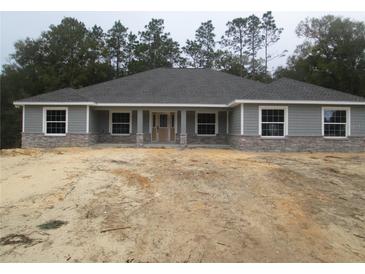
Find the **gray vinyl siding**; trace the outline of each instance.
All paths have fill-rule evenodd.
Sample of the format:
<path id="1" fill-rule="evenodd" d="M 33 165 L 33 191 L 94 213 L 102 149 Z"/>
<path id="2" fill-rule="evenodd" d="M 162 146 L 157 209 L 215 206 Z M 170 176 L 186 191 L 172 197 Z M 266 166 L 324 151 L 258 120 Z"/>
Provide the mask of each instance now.
<path id="1" fill-rule="evenodd" d="M 322 107 L 319 105 L 288 105 L 288 136 L 322 136 L 322 113 L 321 115 Z"/>
<path id="2" fill-rule="evenodd" d="M 238 105 L 230 111 L 229 124 L 229 133 L 233 135 L 240 135 L 241 133 L 241 105 Z"/>
<path id="3" fill-rule="evenodd" d="M 218 112 L 218 133 L 221 134 L 226 134 L 227 132 L 227 112 L 225 111 L 222 111 Z"/>
<path id="4" fill-rule="evenodd" d="M 42 133 L 43 129 L 43 106 L 26 106 L 25 110 L 24 133 Z M 86 106 L 68 106 L 68 133 L 86 133 Z"/>
<path id="5" fill-rule="evenodd" d="M 195 111 L 187 111 L 186 114 L 186 120 L 187 134 L 195 134 Z"/>
<path id="6" fill-rule="evenodd" d="M 282 105 L 284 106 L 288 106 L 288 136 L 322 136 L 322 116 L 321 111 L 322 107 L 319 105 Z M 255 136 L 259 135 L 259 104 L 244 104 L 244 135 L 251 136 Z"/>
<path id="7" fill-rule="evenodd" d="M 322 105 L 297 105 L 288 105 L 288 136 L 322 136 Z M 259 135 L 259 104 L 244 104 L 244 135 L 251 136 L 255 136 Z M 351 106 L 351 136 L 365 136 L 365 107 L 361 106 Z"/>
<path id="8" fill-rule="evenodd" d="M 43 121 L 43 107 L 39 106 L 25 106 L 24 121 L 24 132 L 27 133 L 42 133 Z"/>
<path id="9" fill-rule="evenodd" d="M 149 111 L 143 111 L 143 133 L 149 133 Z"/>
<path id="10" fill-rule="evenodd" d="M 365 106 L 352 106 L 351 109 L 351 136 L 365 136 Z"/>
<path id="11" fill-rule="evenodd" d="M 87 120 L 86 106 L 69 106 L 68 109 L 68 133 L 86 133 L 86 118 Z"/>
<path id="12" fill-rule="evenodd" d="M 258 105 L 256 104 L 244 104 L 244 135 L 251 136 L 255 136 L 259 135 L 259 127 L 258 122 L 259 118 L 258 111 Z"/>

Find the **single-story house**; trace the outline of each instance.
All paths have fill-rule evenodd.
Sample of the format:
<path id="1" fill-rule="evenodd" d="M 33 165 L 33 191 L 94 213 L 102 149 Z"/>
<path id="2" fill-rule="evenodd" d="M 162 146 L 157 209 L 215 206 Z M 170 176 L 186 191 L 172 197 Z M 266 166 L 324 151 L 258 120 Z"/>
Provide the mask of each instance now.
<path id="1" fill-rule="evenodd" d="M 86 146 L 99 143 L 135 144 L 139 146 L 154 143 L 187 145 L 194 144 L 226 144 L 243 150 L 278 151 L 365 151 L 365 98 L 290 79 L 283 78 L 267 84 L 208 69 L 179 69 L 159 68 L 78 89 L 67 88 L 16 101 L 14 105 L 23 107 L 22 147 Z"/>

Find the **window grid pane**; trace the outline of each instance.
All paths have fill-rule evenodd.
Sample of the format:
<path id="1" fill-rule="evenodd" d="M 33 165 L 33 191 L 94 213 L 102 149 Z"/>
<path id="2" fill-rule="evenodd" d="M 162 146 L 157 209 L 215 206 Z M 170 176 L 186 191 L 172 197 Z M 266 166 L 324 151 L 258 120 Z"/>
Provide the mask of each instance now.
<path id="1" fill-rule="evenodd" d="M 284 136 L 284 124 L 282 123 L 262 123 L 262 136 Z"/>
<path id="2" fill-rule="evenodd" d="M 325 136 L 338 137 L 345 137 L 346 135 L 346 124 L 332 124 L 328 123 L 324 125 L 324 134 Z"/>
<path id="3" fill-rule="evenodd" d="M 262 122 L 284 122 L 284 110 L 280 109 L 263 109 L 262 112 Z"/>
<path id="4" fill-rule="evenodd" d="M 198 124 L 215 124 L 215 114 L 213 113 L 198 113 Z"/>
<path id="5" fill-rule="evenodd" d="M 332 109 L 334 110 L 324 110 L 324 136 L 331 137 L 346 137 L 346 130 L 347 114 L 346 110 L 338 110 Z"/>
<path id="6" fill-rule="evenodd" d="M 47 117 L 46 121 L 48 122 L 61 121 L 65 122 L 66 120 L 66 110 L 47 110 L 46 117 L 47 115 Z"/>
<path id="7" fill-rule="evenodd" d="M 49 134 L 65 134 L 66 132 L 66 110 L 46 110 L 46 133 Z"/>
<path id="8" fill-rule="evenodd" d="M 346 110 L 325 110 L 324 113 L 324 122 L 327 123 L 346 123 Z"/>
<path id="9" fill-rule="evenodd" d="M 130 119 L 130 113 L 112 113 L 112 123 L 129 123 Z"/>
<path id="10" fill-rule="evenodd" d="M 66 126 L 65 122 L 47 122 L 47 134 L 65 134 L 65 130 Z"/>
<path id="11" fill-rule="evenodd" d="M 216 117 L 215 113 L 198 113 L 197 116 L 197 133 L 201 135 L 214 135 L 215 133 L 216 121 Z"/>
<path id="12" fill-rule="evenodd" d="M 272 136 L 283 137 L 284 135 L 284 129 L 285 113 L 284 109 L 262 109 L 261 114 L 261 135 L 264 136 Z"/>
<path id="13" fill-rule="evenodd" d="M 115 123 L 112 125 L 112 133 L 115 134 L 129 134 L 129 124 L 125 124 Z"/>
<path id="14" fill-rule="evenodd" d="M 214 135 L 215 133 L 215 124 L 198 124 L 198 134 L 207 135 Z"/>
<path id="15" fill-rule="evenodd" d="M 112 134 L 129 134 L 130 132 L 130 113 L 124 113 L 120 112 L 122 113 L 112 113 Z"/>
<path id="16" fill-rule="evenodd" d="M 160 114 L 160 127 L 167 127 L 167 118 L 168 118 L 167 114 Z"/>

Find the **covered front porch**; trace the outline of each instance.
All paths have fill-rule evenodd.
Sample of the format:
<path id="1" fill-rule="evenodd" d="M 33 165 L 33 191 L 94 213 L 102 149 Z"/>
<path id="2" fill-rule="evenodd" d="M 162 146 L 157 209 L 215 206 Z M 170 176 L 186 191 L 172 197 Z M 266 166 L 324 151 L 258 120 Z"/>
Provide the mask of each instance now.
<path id="1" fill-rule="evenodd" d="M 230 126 L 230 110 L 223 108 L 148 108 L 137 107 L 133 108 L 109 107 L 90 107 L 89 112 L 89 132 L 93 137 L 95 144 L 128 144 L 140 146 L 168 144 L 185 146 L 189 144 L 195 144 L 226 145 Z"/>

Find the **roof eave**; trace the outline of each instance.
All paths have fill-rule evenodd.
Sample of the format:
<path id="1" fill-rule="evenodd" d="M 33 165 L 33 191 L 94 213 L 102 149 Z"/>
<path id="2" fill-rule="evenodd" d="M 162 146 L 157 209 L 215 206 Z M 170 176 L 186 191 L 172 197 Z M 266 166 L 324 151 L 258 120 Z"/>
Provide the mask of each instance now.
<path id="1" fill-rule="evenodd" d="M 39 101 L 15 101 L 12 103 L 16 106 L 31 105 L 86 105 L 95 105 L 95 102 L 53 102 L 47 101 L 43 102 Z"/>
<path id="2" fill-rule="evenodd" d="M 210 107 L 221 108 L 225 108 L 228 106 L 225 104 L 190 104 L 168 103 L 106 103 L 84 102 L 32 102 L 20 101 L 16 101 L 12 103 L 16 106 L 31 105 L 86 105 L 90 106 L 113 107 Z"/>
<path id="3" fill-rule="evenodd" d="M 90 106 L 113 107 L 208 107 L 221 108 L 234 107 L 240 104 L 250 103 L 269 104 L 300 104 L 323 105 L 365 105 L 365 100 L 364 102 L 358 101 L 336 101 L 324 100 L 320 101 L 314 100 L 267 100 L 247 99 L 242 100 L 234 100 L 227 104 L 189 104 L 167 103 L 106 103 L 84 102 L 37 102 L 15 101 L 12 103 L 16 106 L 33 105 L 37 106 L 46 105 L 81 105 Z"/>
<path id="4" fill-rule="evenodd" d="M 365 101 L 361 102 L 362 101 L 341 101 L 321 100 L 270 100 L 265 100 L 249 99 L 246 99 L 242 100 L 234 100 L 228 104 L 228 107 L 232 107 L 236 106 L 240 104 L 249 103 L 270 104 L 302 104 L 321 105 L 365 105 Z"/>

